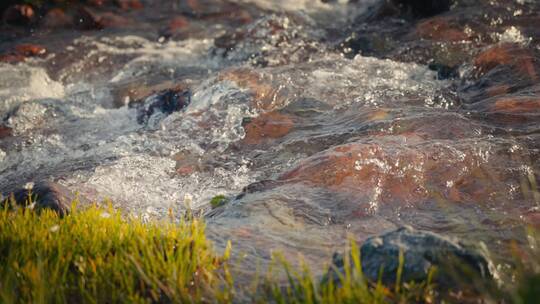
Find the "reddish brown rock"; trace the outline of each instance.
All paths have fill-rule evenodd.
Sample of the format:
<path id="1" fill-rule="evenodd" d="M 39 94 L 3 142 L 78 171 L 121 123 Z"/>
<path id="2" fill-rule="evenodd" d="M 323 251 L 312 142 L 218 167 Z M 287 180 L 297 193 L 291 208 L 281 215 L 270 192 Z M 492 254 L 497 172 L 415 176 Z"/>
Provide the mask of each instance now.
<path id="1" fill-rule="evenodd" d="M 243 127 L 245 128 L 246 135 L 242 142 L 249 144 L 259 144 L 268 140 L 269 139 L 273 139 L 280 138 L 288 134 L 294 125 L 293 120 L 287 115 L 281 114 L 277 112 L 268 112 L 270 113 L 265 113 L 253 119 Z"/>
<path id="2" fill-rule="evenodd" d="M 414 133 L 395 136 L 381 136 L 369 142 L 356 142 L 335 147 L 304 160 L 293 169 L 280 176 L 280 181 L 306 183 L 314 186 L 326 188 L 344 194 L 348 194 L 356 200 L 368 203 L 368 208 L 376 208 L 381 204 L 398 204 L 407 206 L 421 203 L 431 199 L 473 203 L 485 201 L 488 196 L 501 191 L 506 191 L 497 172 L 482 160 L 482 156 L 476 153 L 474 146 L 449 147 L 444 145 L 424 145 L 421 136 Z"/>
<path id="3" fill-rule="evenodd" d="M 447 17 L 433 17 L 417 24 L 416 29 L 416 34 L 420 37 L 426 39 L 438 41 L 448 41 L 453 42 L 458 41 L 469 40 L 469 36 L 463 31 L 463 27 L 451 23 L 451 19 Z"/>
<path id="4" fill-rule="evenodd" d="M 123 10 L 137 9 L 141 9 L 144 8 L 143 4 L 138 0 L 115 0 L 115 4 L 120 8 Z"/>
<path id="5" fill-rule="evenodd" d="M 31 44 L 22 44 L 15 46 L 14 50 L 6 54 L 0 55 L 0 62 L 10 63 L 14 64 L 15 63 L 23 62 L 26 58 L 31 57 L 41 56 L 46 54 L 46 49 L 42 46 Z"/>
<path id="6" fill-rule="evenodd" d="M 99 22 L 103 28 L 121 28 L 126 26 L 133 22 L 129 19 L 113 13 L 111 12 L 107 12 L 100 14 L 98 17 Z"/>
<path id="7" fill-rule="evenodd" d="M 12 136 L 12 129 L 6 126 L 2 125 L 0 125 L 0 139 L 6 138 Z"/>
<path id="8" fill-rule="evenodd" d="M 29 25 L 34 22 L 36 18 L 36 14 L 32 6 L 24 4 L 19 5 L 14 5 L 6 9 L 3 15 L 3 21 L 8 24 L 17 25 L 23 25 L 21 26 Z"/>
<path id="9" fill-rule="evenodd" d="M 0 62 L 13 64 L 21 62 L 25 60 L 25 57 L 19 54 L 7 53 L 9 54 L 6 54 L 0 55 Z"/>
<path id="10" fill-rule="evenodd" d="M 502 84 L 501 85 L 497 85 L 490 87 L 487 88 L 485 94 L 489 97 L 493 97 L 506 94 L 510 92 L 511 87 L 510 85 Z"/>
<path id="11" fill-rule="evenodd" d="M 15 47 L 15 53 L 28 57 L 38 56 L 46 54 L 46 50 L 43 46 L 32 44 L 21 44 L 16 46 Z"/>
<path id="12" fill-rule="evenodd" d="M 253 70 L 241 68 L 237 69 L 229 70 L 220 74 L 219 79 L 233 82 L 240 87 L 250 90 L 253 95 L 253 99 L 252 106 L 257 109 L 266 110 L 271 110 L 279 108 L 285 105 L 287 101 L 286 96 L 281 87 L 272 83 L 271 79 L 267 79 L 265 75 L 259 73 Z"/>
<path id="13" fill-rule="evenodd" d="M 487 99 L 476 103 L 469 107 L 470 109 L 482 114 L 483 118 L 498 125 L 510 125 L 514 128 L 522 127 L 527 128 L 536 122 L 540 119 L 540 97 L 531 96 L 509 95 Z"/>
<path id="14" fill-rule="evenodd" d="M 540 97 L 511 97 L 503 98 L 496 100 L 490 110 L 494 112 L 499 112 L 519 114 L 530 113 L 537 112 L 535 113 L 540 113 Z"/>
<path id="15" fill-rule="evenodd" d="M 189 26 L 189 22 L 187 18 L 186 17 L 178 16 L 180 17 L 176 17 L 169 22 L 169 29 L 171 32 L 175 32 L 186 28 Z"/>
<path id="16" fill-rule="evenodd" d="M 517 72 L 522 76 L 528 76 L 532 81 L 537 81 L 539 76 L 536 67 L 536 61 L 534 56 L 530 50 L 522 48 L 521 46 L 514 44 L 502 44 L 491 48 L 490 48 L 480 53 L 475 59 L 474 64 L 480 73 L 485 73 L 501 65 L 505 65 L 511 67 L 513 71 Z"/>

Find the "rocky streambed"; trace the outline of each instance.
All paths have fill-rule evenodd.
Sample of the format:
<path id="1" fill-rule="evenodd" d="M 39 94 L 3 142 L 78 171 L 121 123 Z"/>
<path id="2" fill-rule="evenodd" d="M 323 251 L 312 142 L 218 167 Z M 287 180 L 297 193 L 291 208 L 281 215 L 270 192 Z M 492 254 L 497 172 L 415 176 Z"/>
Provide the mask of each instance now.
<path id="1" fill-rule="evenodd" d="M 209 236 L 220 246 L 231 239 L 236 251 L 255 261 L 268 261 L 275 250 L 294 260 L 300 252 L 312 266 L 329 262 L 334 252 L 345 247 L 349 235 L 359 242 L 406 226 L 456 239 L 483 249 L 501 270 L 515 246 L 528 250 L 526 227 L 540 225 L 540 194 L 537 181 L 540 174 L 540 3 L 525 0 L 473 1 L 418 1 L 410 0 L 302 1 L 226 0 L 142 1 L 90 1 L 72 6 L 46 5 L 39 8 L 17 5 L 5 9 L 0 36 L 0 189 L 5 197 L 30 182 L 46 182 L 60 198 L 76 191 L 83 202 L 110 199 L 117 208 L 144 218 L 161 218 L 171 211 L 179 215 L 187 208 L 198 210 L 207 218 Z M 427 248 L 435 243 L 415 242 L 406 232 L 404 238 Z M 210 206 L 211 198 L 223 194 L 222 203 Z M 461 252 L 457 246 L 434 242 L 454 252 Z"/>

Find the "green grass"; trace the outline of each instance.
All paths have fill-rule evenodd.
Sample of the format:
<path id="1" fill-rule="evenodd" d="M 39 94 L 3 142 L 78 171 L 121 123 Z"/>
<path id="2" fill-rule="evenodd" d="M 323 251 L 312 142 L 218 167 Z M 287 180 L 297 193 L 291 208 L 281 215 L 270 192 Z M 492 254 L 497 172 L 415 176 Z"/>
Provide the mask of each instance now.
<path id="1" fill-rule="evenodd" d="M 205 236 L 205 224 L 197 218 L 177 223 L 168 220 L 145 223 L 138 219 L 124 217 L 114 210 L 93 207 L 83 210 L 76 210 L 64 218 L 59 218 L 54 212 L 44 211 L 39 214 L 28 209 L 0 210 L 0 303 L 218 303 L 241 302 L 308 303 L 430 303 L 439 301 L 436 290 L 430 281 L 417 283 L 401 282 L 399 274 L 394 286 L 385 286 L 379 282 L 368 282 L 362 274 L 359 250 L 355 243 L 351 241 L 350 256 L 345 262 L 345 271 L 335 280 L 321 280 L 304 264 L 295 268 L 280 255 L 276 255 L 270 267 L 245 287 L 235 283 L 234 272 L 230 270 L 230 244 L 222 255 L 217 253 Z M 529 274 L 518 277 L 524 282 L 507 298 L 516 303 L 529 303 L 538 296 L 539 275 Z"/>
<path id="2" fill-rule="evenodd" d="M 176 225 L 164 222 L 147 224 L 135 219 L 125 220 L 116 211 L 91 208 L 60 219 L 49 210 L 39 214 L 26 210 L 10 211 L 2 210 L 0 216 L 0 303 L 113 303 L 186 302 L 204 302 L 204 296 L 210 295 L 220 301 L 226 302 L 230 293 L 222 291 L 227 253 L 217 256 L 205 236 L 203 224 L 197 220 Z"/>

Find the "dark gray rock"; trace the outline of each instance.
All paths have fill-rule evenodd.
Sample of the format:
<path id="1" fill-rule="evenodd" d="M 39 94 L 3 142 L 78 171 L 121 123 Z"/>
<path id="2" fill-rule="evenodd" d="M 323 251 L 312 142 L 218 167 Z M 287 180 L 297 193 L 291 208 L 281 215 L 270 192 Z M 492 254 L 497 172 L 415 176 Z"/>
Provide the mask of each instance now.
<path id="1" fill-rule="evenodd" d="M 446 12 L 450 9 L 452 2 L 451 0 L 392 0 L 392 2 L 399 6 L 402 10 L 416 18 L 422 18 L 429 17 Z"/>
<path id="2" fill-rule="evenodd" d="M 31 188 L 20 188 L 4 195 L 8 204 L 12 207 L 21 206 L 34 209 L 38 212 L 45 209 L 49 209 L 54 211 L 61 217 L 68 215 L 70 211 L 71 202 L 77 197 L 70 190 L 63 186 L 52 182 L 44 181 L 35 183 Z"/>
<path id="3" fill-rule="evenodd" d="M 380 278 L 384 284 L 395 284 L 400 261 L 400 250 L 404 259 L 401 282 L 415 281 L 425 281 L 432 267 L 438 268 L 435 280 L 440 286 L 455 286 L 463 284 L 466 280 L 487 279 L 493 276 L 491 263 L 486 256 L 472 249 L 466 247 L 462 244 L 449 238 L 434 233 L 416 230 L 410 227 L 403 227 L 383 235 L 369 238 L 362 245 L 360 249 L 363 274 L 368 280 L 376 281 Z M 338 271 L 342 271 L 344 264 L 343 256 L 336 254 L 333 262 Z M 334 269 L 328 273 L 326 279 L 332 279 L 336 280 L 337 276 Z"/>
<path id="4" fill-rule="evenodd" d="M 368 10 L 367 14 L 361 18 L 366 18 L 366 20 L 380 20 L 389 17 L 396 17 L 413 20 L 430 17 L 449 11 L 452 5 L 452 0 L 383 0 L 378 2 Z"/>
<path id="5" fill-rule="evenodd" d="M 191 102 L 191 92 L 188 90 L 170 89 L 158 93 L 149 97 L 144 103 L 136 102 L 134 104 L 130 104 L 130 107 L 134 107 L 138 108 L 138 114 L 137 119 L 140 124 L 146 124 L 151 116 L 157 112 L 160 112 L 166 115 L 172 114 L 172 113 L 184 110 Z"/>

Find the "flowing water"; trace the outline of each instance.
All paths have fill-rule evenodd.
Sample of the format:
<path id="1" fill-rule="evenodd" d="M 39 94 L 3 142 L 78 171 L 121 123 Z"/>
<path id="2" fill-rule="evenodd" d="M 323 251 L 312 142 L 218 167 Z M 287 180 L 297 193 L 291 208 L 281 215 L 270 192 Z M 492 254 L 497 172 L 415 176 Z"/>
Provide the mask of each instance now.
<path id="1" fill-rule="evenodd" d="M 65 185 L 93 201 L 111 200 L 116 208 L 146 218 L 166 217 L 170 209 L 179 215 L 186 207 L 205 210 L 209 235 L 220 246 L 232 239 L 235 251 L 267 260 L 276 249 L 293 258 L 300 252 L 310 263 L 326 263 L 333 252 L 346 244 L 349 235 L 360 241 L 404 224 L 457 237 L 467 242 L 486 245 L 496 255 L 504 256 L 511 241 L 525 242 L 524 227 L 538 211 L 540 200 L 536 180 L 539 176 L 540 121 L 537 100 L 525 111 L 498 111 L 491 108 L 490 98 L 480 99 L 469 76 L 474 73 L 469 63 L 459 67 L 458 78 L 444 80 L 420 58 L 411 60 L 403 55 L 410 44 L 379 57 L 375 51 L 350 56 L 344 54 L 337 44 L 375 1 L 340 2 L 250 0 L 232 5 L 224 1 L 204 1 L 187 29 L 166 32 L 167 20 L 186 13 L 186 7 L 175 2 L 146 1 L 147 8 L 129 26 L 80 33 L 69 30 L 37 32 L 22 41 L 45 45 L 48 55 L 16 64 L 0 64 L 0 117 L 11 134 L 0 138 L 0 190 L 9 191 L 28 182 L 46 179 Z M 143 110 L 161 97 L 156 92 L 179 85 L 189 95 L 190 105 L 177 112 Z M 488 30 L 483 34 L 496 44 L 506 42 L 534 45 L 533 37 L 513 26 L 504 31 Z M 210 211 L 209 201 L 218 194 L 230 197 L 228 205 Z M 508 97 L 531 99 L 539 94 L 535 85 Z M 470 50 L 482 39 L 460 44 L 463 50 Z M 515 2 L 518 9 L 529 4 Z M 532 14 L 539 13 L 532 3 Z M 424 46 L 422 40 L 412 47 Z"/>

